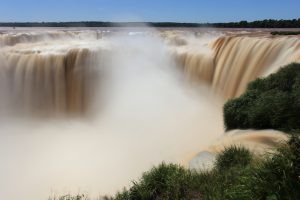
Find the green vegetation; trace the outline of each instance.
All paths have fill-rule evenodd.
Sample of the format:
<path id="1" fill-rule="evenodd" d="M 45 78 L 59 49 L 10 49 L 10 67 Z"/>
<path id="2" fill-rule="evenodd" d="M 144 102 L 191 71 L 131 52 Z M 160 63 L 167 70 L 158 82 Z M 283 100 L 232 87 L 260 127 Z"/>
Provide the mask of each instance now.
<path id="1" fill-rule="evenodd" d="M 211 171 L 201 172 L 189 171 L 177 165 L 169 164 L 170 165 L 162 164 L 143 175 L 139 182 L 134 182 L 134 185 L 129 189 L 117 194 L 115 199 L 119 200 L 154 199 L 192 199 L 217 200 L 221 199 L 236 200 L 246 200 L 250 199 L 257 200 L 277 200 L 281 199 L 286 200 L 300 199 L 300 140 L 298 135 L 291 135 L 290 140 L 281 146 L 273 153 L 261 158 L 255 157 L 246 148 L 234 146 L 227 148 L 217 156 L 215 166 Z M 263 129 L 270 128 L 292 132 L 298 132 L 300 128 L 300 64 L 293 63 L 266 78 L 256 80 L 250 83 L 245 94 L 239 98 L 228 101 L 224 107 L 224 113 L 225 123 L 227 130 L 239 128 L 248 128 Z"/>
<path id="2" fill-rule="evenodd" d="M 163 163 L 157 167 L 155 167 L 148 172 L 144 173 L 141 180 L 138 182 L 133 182 L 133 185 L 128 192 L 126 190 L 121 193 L 117 194 L 116 200 L 129 199 L 162 199 L 167 200 L 178 199 L 182 199 L 188 195 L 189 188 L 192 184 L 194 176 L 191 172 L 178 165 L 172 164 L 167 164 Z"/>
<path id="3" fill-rule="evenodd" d="M 235 22 L 221 23 L 188 23 L 166 22 L 145 22 L 147 23 L 141 22 L 111 22 L 93 21 L 71 22 L 1 22 L 0 27 L 124 27 L 122 26 L 129 27 L 138 27 L 145 26 L 146 23 L 148 26 L 157 27 L 204 27 L 227 28 L 300 28 L 300 17 L 299 19 L 285 20 L 277 20 L 269 19 L 257 21 L 250 22 L 246 21 Z"/>
<path id="4" fill-rule="evenodd" d="M 246 21 L 235 22 L 223 23 L 218 23 L 212 24 L 215 26 L 213 27 L 230 28 L 300 28 L 300 17 L 299 19 L 285 20 L 277 20 L 271 19 L 259 20 L 250 22 Z"/>
<path id="5" fill-rule="evenodd" d="M 300 64 L 293 63 L 281 69 L 276 73 L 264 78 L 258 79 L 250 83 L 245 93 L 241 97 L 228 101 L 224 106 L 224 121 L 227 130 L 236 129 L 275 129 L 285 131 L 290 133 L 293 132 L 299 132 L 300 128 Z"/>
<path id="6" fill-rule="evenodd" d="M 299 169 L 300 165 L 299 158 L 300 143 L 299 136 L 292 136 L 287 145 L 280 147 L 275 155 L 275 156 L 269 158 L 264 162 L 260 164 L 253 174 L 253 179 L 250 183 L 250 185 L 253 189 L 253 195 L 254 199 L 264 199 L 263 196 L 268 197 L 266 199 L 300 199 L 300 173 Z"/>
<path id="7" fill-rule="evenodd" d="M 210 171 L 204 172 L 198 172 L 187 170 L 180 166 L 172 164 L 162 164 L 143 174 L 142 178 L 129 189 L 117 194 L 115 200 L 135 200 L 162 199 L 166 200 L 187 199 L 222 200 L 249 200 L 247 199 L 259 200 L 267 199 L 271 200 L 284 199 L 288 200 L 300 199 L 300 157 L 300 141 L 299 137 L 292 136 L 288 143 L 279 147 L 275 153 L 267 156 L 263 159 L 253 159 L 254 156 L 245 148 L 233 146 L 224 150 L 218 157 L 215 168 Z"/>
<path id="8" fill-rule="evenodd" d="M 270 33 L 273 35 L 300 35 L 300 31 L 275 31 Z"/>
<path id="9" fill-rule="evenodd" d="M 246 148 L 242 147 L 233 146 L 229 148 L 225 148 L 225 149 L 222 154 L 218 155 L 216 162 L 216 166 L 219 171 L 225 170 L 230 168 L 236 166 L 244 167 L 250 164 L 252 159 L 252 155 L 251 154 Z"/>
<path id="10" fill-rule="evenodd" d="M 98 199 L 110 200 L 191 200 L 267 200 L 291 200 L 300 199 L 300 136 L 292 135 L 287 143 L 282 144 L 273 154 L 267 154 L 263 157 L 257 158 L 246 149 L 242 147 L 238 147 L 234 146 L 227 148 L 217 156 L 217 161 L 214 168 L 209 171 L 203 171 L 197 172 L 186 169 L 179 165 L 163 163 L 147 172 L 143 174 L 140 180 L 134 182 L 132 187 L 116 194 L 115 197 L 104 197 Z M 89 198 L 83 195 L 72 196 L 67 195 L 62 197 L 49 199 L 50 200 L 89 200 Z"/>

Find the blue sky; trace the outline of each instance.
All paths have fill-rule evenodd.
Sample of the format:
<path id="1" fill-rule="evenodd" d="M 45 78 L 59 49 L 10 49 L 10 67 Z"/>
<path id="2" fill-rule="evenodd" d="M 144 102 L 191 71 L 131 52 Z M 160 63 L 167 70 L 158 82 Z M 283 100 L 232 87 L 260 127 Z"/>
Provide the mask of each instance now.
<path id="1" fill-rule="evenodd" d="M 246 20 L 250 21 L 262 19 L 285 19 L 300 18 L 300 0 L 0 0 L 0 22 L 25 21 L 163 21 L 186 22 L 222 22 Z"/>

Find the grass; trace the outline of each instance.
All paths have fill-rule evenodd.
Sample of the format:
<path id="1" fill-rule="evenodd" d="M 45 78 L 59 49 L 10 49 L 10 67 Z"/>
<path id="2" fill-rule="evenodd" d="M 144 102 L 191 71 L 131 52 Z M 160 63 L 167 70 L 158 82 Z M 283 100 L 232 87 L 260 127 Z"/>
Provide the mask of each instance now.
<path id="1" fill-rule="evenodd" d="M 244 147 L 240 146 L 232 146 L 230 147 L 225 149 L 222 153 L 217 156 L 216 163 L 216 168 L 220 171 L 221 171 L 232 168 L 233 167 L 244 167 L 250 164 L 252 160 L 253 157 L 249 150 Z"/>
<path id="2" fill-rule="evenodd" d="M 286 144 L 282 144 L 274 153 L 265 155 L 264 157 L 256 158 L 246 148 L 234 146 L 227 148 L 219 154 L 214 168 L 209 171 L 202 171 L 198 172 L 187 169 L 179 165 L 163 163 L 147 172 L 145 172 L 139 180 L 133 182 L 133 186 L 118 193 L 113 197 L 106 197 L 103 199 L 126 200 L 201 200 L 293 200 L 300 199 L 300 140 L 299 136 L 292 135 L 290 139 Z M 89 200 L 86 196 L 81 195 L 73 196 L 68 195 L 55 199 L 48 200 Z"/>
<path id="3" fill-rule="evenodd" d="M 192 172 L 187 170 L 180 166 L 175 164 L 167 164 L 163 163 L 156 167 L 152 168 L 149 172 L 144 173 L 141 180 L 138 182 L 133 182 L 133 186 L 127 192 L 126 190 L 116 196 L 116 200 L 127 199 L 163 199 L 167 200 L 178 199 L 183 199 L 188 193 L 189 187 L 192 183 L 194 177 Z"/>
<path id="4" fill-rule="evenodd" d="M 300 162 L 299 154 L 300 148 L 300 140 L 298 136 L 292 136 L 288 143 L 279 147 L 276 152 L 271 155 L 267 155 L 263 158 L 258 158 L 254 159 L 253 155 L 243 147 L 231 146 L 218 155 L 215 167 L 210 171 L 197 172 L 188 170 L 178 165 L 164 163 L 143 174 L 142 178 L 131 187 L 117 194 L 114 199 L 119 200 L 133 200 L 142 199 L 140 200 L 161 199 L 192 199 L 215 200 L 246 200 L 251 199 L 255 200 L 264 199 L 275 200 L 284 199 L 288 200 L 300 199 L 300 170 L 299 172 Z"/>

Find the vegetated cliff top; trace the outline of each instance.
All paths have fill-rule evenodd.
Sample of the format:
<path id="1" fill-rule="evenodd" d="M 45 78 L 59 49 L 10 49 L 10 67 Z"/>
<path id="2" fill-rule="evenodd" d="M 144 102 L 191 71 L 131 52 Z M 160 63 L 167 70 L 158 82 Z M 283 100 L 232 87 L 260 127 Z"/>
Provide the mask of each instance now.
<path id="1" fill-rule="evenodd" d="M 203 27 L 226 28 L 300 28 L 300 17 L 299 19 L 283 20 L 284 19 L 278 20 L 271 19 L 259 20 L 250 22 L 246 21 L 235 22 L 215 23 L 192 23 L 170 22 L 115 22 L 93 21 L 66 22 L 0 22 L 0 27 L 144 27 L 145 25 L 153 27 Z"/>
<path id="2" fill-rule="evenodd" d="M 275 129 L 291 133 L 295 132 L 300 133 L 300 63 L 292 63 L 282 68 L 277 72 L 265 78 L 259 78 L 249 84 L 245 93 L 238 98 L 230 100 L 224 105 L 224 119 L 226 130 L 239 129 Z"/>

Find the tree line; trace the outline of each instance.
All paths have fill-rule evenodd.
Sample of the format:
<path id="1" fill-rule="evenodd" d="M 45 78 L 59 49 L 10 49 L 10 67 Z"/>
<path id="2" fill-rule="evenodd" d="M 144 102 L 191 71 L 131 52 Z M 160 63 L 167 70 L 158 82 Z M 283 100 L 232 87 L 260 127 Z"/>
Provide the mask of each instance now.
<path id="1" fill-rule="evenodd" d="M 237 22 L 215 23 L 190 23 L 168 22 L 114 22 L 92 21 L 70 22 L 0 22 L 0 27 L 124 27 L 141 27 L 145 26 L 158 27 L 203 27 L 226 28 L 300 28 L 300 17 L 299 19 L 283 20 L 284 19 L 278 20 L 271 19 L 252 21 L 253 22 L 243 21 Z"/>

